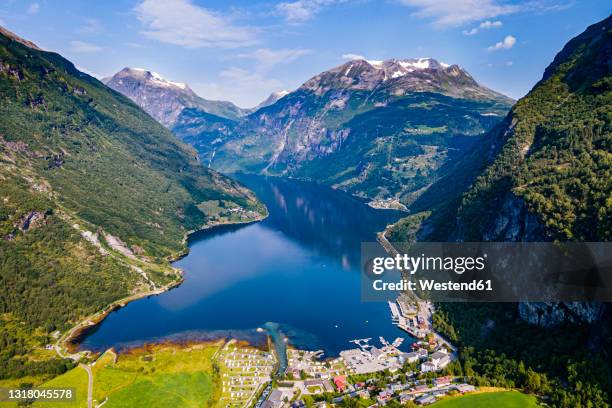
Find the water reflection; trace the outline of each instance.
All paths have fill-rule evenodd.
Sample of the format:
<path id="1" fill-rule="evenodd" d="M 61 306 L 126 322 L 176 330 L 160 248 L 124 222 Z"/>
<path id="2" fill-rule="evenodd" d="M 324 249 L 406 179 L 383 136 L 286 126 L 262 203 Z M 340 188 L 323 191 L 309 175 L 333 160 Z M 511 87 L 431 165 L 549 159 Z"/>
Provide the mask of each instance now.
<path id="1" fill-rule="evenodd" d="M 359 261 L 361 241 L 375 241 L 375 234 L 399 216 L 395 212 L 373 210 L 349 195 L 316 185 L 289 180 L 251 176 L 239 176 L 240 180 L 253 190 L 268 207 L 270 214 L 265 221 L 244 226 L 228 226 L 198 233 L 190 237 L 190 254 L 175 264 L 185 271 L 185 282 L 176 289 L 158 296 L 133 302 L 109 316 L 81 345 L 86 348 L 101 349 L 112 346 L 118 347 L 167 338 L 204 338 L 234 336 L 248 340 L 259 339 L 255 329 L 273 321 L 295 346 L 313 349 L 323 349 L 332 354 L 351 345 L 347 341 L 355 338 L 403 335 L 390 322 L 388 307 L 385 303 L 363 303 L 360 299 Z"/>

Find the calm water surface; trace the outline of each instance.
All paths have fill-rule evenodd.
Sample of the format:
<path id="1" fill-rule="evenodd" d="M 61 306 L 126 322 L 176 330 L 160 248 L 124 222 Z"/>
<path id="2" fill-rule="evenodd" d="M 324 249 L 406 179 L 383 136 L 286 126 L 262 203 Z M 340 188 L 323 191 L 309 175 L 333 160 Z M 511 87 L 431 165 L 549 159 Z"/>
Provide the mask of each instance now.
<path id="1" fill-rule="evenodd" d="M 407 335 L 391 324 L 387 303 L 363 303 L 360 298 L 360 242 L 376 240 L 376 233 L 399 218 L 399 212 L 373 209 L 347 194 L 312 184 L 289 180 L 254 176 L 239 176 L 240 180 L 256 193 L 269 209 L 270 215 L 265 221 L 244 226 L 226 226 L 198 233 L 190 237 L 190 254 L 174 264 L 185 271 L 185 282 L 177 288 L 163 294 L 134 302 L 108 316 L 81 344 L 81 348 L 100 350 L 113 346 L 118 348 L 166 339 L 203 339 L 232 336 L 256 342 L 266 341 L 264 335 L 255 331 L 259 327 L 278 327 L 294 346 L 309 349 L 324 349 L 330 356 L 352 346 L 350 339 L 372 337 L 376 345 L 379 335 L 391 340 Z"/>

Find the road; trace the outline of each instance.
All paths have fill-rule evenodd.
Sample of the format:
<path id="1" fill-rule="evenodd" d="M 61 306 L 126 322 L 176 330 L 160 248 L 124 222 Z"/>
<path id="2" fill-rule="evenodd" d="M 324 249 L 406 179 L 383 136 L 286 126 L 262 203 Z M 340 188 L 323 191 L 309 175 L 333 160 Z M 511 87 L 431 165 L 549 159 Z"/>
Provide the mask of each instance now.
<path id="1" fill-rule="evenodd" d="M 88 375 L 88 389 L 87 404 L 88 408 L 93 408 L 93 374 L 91 368 L 91 366 L 82 364 L 78 365 L 87 371 Z"/>

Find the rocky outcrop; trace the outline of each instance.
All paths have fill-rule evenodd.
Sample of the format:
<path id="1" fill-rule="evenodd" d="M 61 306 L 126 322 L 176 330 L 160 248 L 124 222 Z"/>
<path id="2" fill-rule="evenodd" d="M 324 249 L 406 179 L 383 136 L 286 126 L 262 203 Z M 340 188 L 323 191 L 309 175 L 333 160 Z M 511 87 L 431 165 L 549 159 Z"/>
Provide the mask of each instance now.
<path id="1" fill-rule="evenodd" d="M 563 324 L 593 323 L 600 319 L 605 309 L 604 305 L 600 303 L 588 302 L 569 302 L 561 303 L 539 302 L 525 302 L 519 304 L 518 308 L 520 317 L 528 323 L 542 327 L 551 327 Z"/>
<path id="2" fill-rule="evenodd" d="M 6 241 L 10 241 L 14 240 L 19 232 L 23 233 L 23 234 L 27 233 L 31 230 L 39 227 L 43 225 L 47 216 L 47 212 L 43 212 L 34 210 L 28 212 L 19 218 L 14 224 L 14 230 L 11 232 L 3 236 L 2 239 Z"/>
<path id="3" fill-rule="evenodd" d="M 131 259 L 136 259 L 136 257 L 132 251 L 127 245 L 127 244 L 117 237 L 107 233 L 104 233 L 104 238 L 107 244 L 114 250 Z"/>
<path id="4" fill-rule="evenodd" d="M 30 211 L 17 222 L 16 227 L 18 229 L 22 232 L 26 232 L 32 228 L 36 228 L 42 224 L 46 216 L 45 212 L 34 211 Z"/>
<path id="5" fill-rule="evenodd" d="M 483 233 L 483 241 L 529 242 L 548 241 L 543 227 L 536 215 L 529 212 L 525 204 L 524 200 L 508 192 L 502 202 L 503 203 L 496 216 Z"/>

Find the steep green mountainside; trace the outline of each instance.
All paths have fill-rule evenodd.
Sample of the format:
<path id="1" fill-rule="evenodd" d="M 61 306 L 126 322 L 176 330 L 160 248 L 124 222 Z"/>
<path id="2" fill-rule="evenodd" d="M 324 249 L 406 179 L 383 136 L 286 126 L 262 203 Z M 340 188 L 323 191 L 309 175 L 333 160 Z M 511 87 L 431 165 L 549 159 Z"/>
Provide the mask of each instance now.
<path id="1" fill-rule="evenodd" d="M 413 214 L 403 220 L 386 234 L 391 241 L 545 241 L 610 241 L 612 230 L 612 17 L 608 17 L 571 40 L 557 55 L 535 87 L 513 107 L 507 117 L 455 164 L 461 171 L 454 171 L 434 184 L 409 207 Z M 518 387 L 547 397 L 546 402 L 554 407 L 608 407 L 612 393 L 612 373 L 610 363 L 612 344 L 612 310 L 609 304 L 575 302 L 567 303 L 474 304 L 440 303 L 433 321 L 436 329 L 460 346 L 460 363 L 455 374 L 475 376 L 482 385 Z"/>
<path id="2" fill-rule="evenodd" d="M 0 378 L 25 374 L 55 373 L 65 365 L 43 353 L 34 359 L 31 352 L 52 339 L 48 335 L 55 330 L 65 330 L 80 319 L 101 309 L 111 302 L 132 294 L 154 290 L 177 281 L 178 274 L 167 260 L 185 250 L 184 234 L 208 224 L 211 218 L 200 210 L 208 200 L 230 200 L 255 217 L 265 210 L 248 190 L 223 176 L 200 165 L 195 151 L 180 142 L 169 132 L 128 99 L 77 69 L 60 55 L 29 47 L 25 41 L 3 30 L 0 41 Z"/>
<path id="3" fill-rule="evenodd" d="M 408 204 L 435 180 L 445 174 L 446 169 L 472 145 L 481 141 L 481 135 L 499 121 L 499 116 L 482 114 L 493 111 L 504 112 L 504 108 L 488 101 L 476 101 L 457 99 L 434 93 L 415 93 L 387 105 L 357 115 L 342 125 L 350 130 L 350 134 L 343 143 L 342 147 L 326 156 L 313 158 L 294 172 L 296 176 L 325 183 L 357 195 L 373 198 L 387 199 L 391 198 L 398 199 L 401 203 Z"/>
<path id="4" fill-rule="evenodd" d="M 234 130 L 237 124 L 235 120 L 220 116 L 208 113 L 197 108 L 185 108 L 181 112 L 172 126 L 171 131 L 182 141 L 194 147 L 197 151 L 204 165 L 209 166 L 220 143 L 228 138 Z"/>
<path id="5" fill-rule="evenodd" d="M 473 161 L 463 185 L 470 186 L 462 194 L 445 196 L 453 205 L 441 205 L 437 214 L 427 226 L 430 231 L 423 231 L 423 236 L 468 240 L 526 240 L 551 239 L 589 241 L 610 241 L 612 232 L 612 22 L 609 18 L 592 26 L 567 44 L 546 70 L 542 80 L 514 106 L 505 121 L 488 135 L 486 145 L 477 147 L 471 158 L 481 157 L 477 164 Z M 431 187 L 431 191 L 448 191 L 458 180 L 448 178 Z M 418 211 L 430 203 L 416 203 L 414 210 Z"/>
<path id="6" fill-rule="evenodd" d="M 210 161 L 212 167 L 225 172 L 240 171 L 297 177 L 324 183 L 376 201 L 383 205 L 393 202 L 399 205 L 410 204 L 426 187 L 445 174 L 444 170 L 504 116 L 510 107 L 512 100 L 478 84 L 466 71 L 455 65 L 450 66 L 431 59 L 375 61 L 355 60 L 317 75 L 273 104 L 260 109 L 224 130 L 223 134 L 201 132 L 189 142 L 197 146 L 204 162 Z M 174 132 L 182 138 L 189 128 L 184 126 Z"/>

